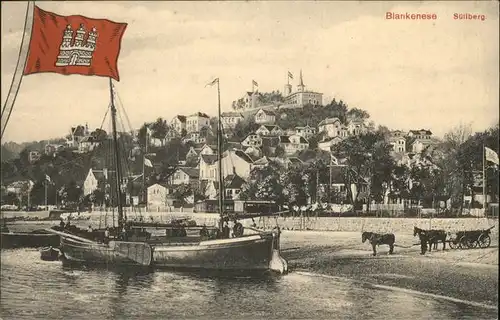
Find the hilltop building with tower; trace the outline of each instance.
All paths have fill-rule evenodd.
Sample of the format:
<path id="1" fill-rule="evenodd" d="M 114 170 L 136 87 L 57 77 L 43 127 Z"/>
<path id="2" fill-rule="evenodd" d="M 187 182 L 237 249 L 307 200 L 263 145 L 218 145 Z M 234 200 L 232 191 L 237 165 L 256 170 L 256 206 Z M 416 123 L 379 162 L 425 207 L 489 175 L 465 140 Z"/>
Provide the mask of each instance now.
<path id="1" fill-rule="evenodd" d="M 292 85 L 289 83 L 286 84 L 284 88 L 285 106 L 281 107 L 302 107 L 309 104 L 314 105 L 321 105 L 323 101 L 323 93 L 316 92 L 307 90 L 303 80 L 302 69 L 300 72 L 299 84 L 297 86 L 297 91 L 292 93 Z"/>
<path id="2" fill-rule="evenodd" d="M 323 101 L 323 93 L 318 92 L 306 89 L 303 78 L 302 70 L 300 70 L 299 83 L 296 88 L 296 91 L 293 91 L 292 84 L 289 83 L 291 78 L 293 81 L 293 76 L 289 71 L 287 84 L 285 84 L 283 93 L 282 94 L 282 100 L 278 101 L 269 101 L 263 96 L 268 94 L 263 94 L 257 91 L 248 91 L 239 99 L 233 102 L 233 110 L 244 113 L 253 112 L 262 109 L 271 110 L 293 108 L 301 108 L 307 105 L 322 105 Z"/>

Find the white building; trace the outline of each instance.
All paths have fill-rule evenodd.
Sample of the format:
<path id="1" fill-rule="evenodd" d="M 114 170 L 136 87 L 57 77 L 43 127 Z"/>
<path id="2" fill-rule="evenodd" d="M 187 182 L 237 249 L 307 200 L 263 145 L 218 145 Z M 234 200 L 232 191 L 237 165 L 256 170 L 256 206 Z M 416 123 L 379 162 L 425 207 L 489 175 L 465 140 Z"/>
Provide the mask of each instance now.
<path id="1" fill-rule="evenodd" d="M 186 118 L 186 130 L 188 133 L 191 132 L 198 132 L 204 127 L 210 127 L 210 118 L 207 114 L 199 112 L 196 113 L 191 115 L 187 117 Z"/>
<path id="2" fill-rule="evenodd" d="M 165 208 L 167 205 L 167 201 L 168 189 L 166 185 L 157 183 L 152 185 L 147 188 L 147 204 L 149 209 Z"/>
<path id="3" fill-rule="evenodd" d="M 276 120 L 276 116 L 275 112 L 271 111 L 272 110 L 259 109 L 256 114 L 255 113 L 254 119 L 257 124 L 274 124 Z"/>
<path id="4" fill-rule="evenodd" d="M 324 94 L 312 91 L 307 91 L 303 82 L 302 71 L 301 69 L 300 74 L 300 82 L 297 87 L 297 91 L 293 93 L 291 91 L 292 86 L 289 84 L 285 85 L 285 104 L 295 107 L 302 107 L 309 104 L 312 105 L 322 105 L 323 101 L 323 95 Z"/>
<path id="5" fill-rule="evenodd" d="M 237 124 L 238 123 L 244 119 L 244 117 L 241 113 L 237 112 L 223 112 L 221 115 L 221 122 L 223 126 L 224 129 L 230 128 L 234 128 Z"/>
<path id="6" fill-rule="evenodd" d="M 181 134 L 183 129 L 186 129 L 186 116 L 181 115 L 177 115 L 171 120 L 170 125 L 171 128 L 180 135 Z"/>

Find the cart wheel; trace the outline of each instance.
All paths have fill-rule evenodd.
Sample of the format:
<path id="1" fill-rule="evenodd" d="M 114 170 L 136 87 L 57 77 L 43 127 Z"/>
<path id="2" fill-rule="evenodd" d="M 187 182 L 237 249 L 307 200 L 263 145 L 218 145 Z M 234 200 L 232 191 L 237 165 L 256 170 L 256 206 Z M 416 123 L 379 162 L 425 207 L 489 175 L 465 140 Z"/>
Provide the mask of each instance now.
<path id="1" fill-rule="evenodd" d="M 469 239 L 468 238 L 468 242 L 467 244 L 469 249 L 473 249 L 477 247 L 478 245 L 478 244 L 477 240 Z"/>
<path id="2" fill-rule="evenodd" d="M 464 249 L 468 248 L 467 244 L 467 240 L 465 236 L 462 236 L 459 241 L 458 244 L 459 249 Z"/>
<path id="3" fill-rule="evenodd" d="M 449 243 L 449 247 L 452 249 L 456 249 L 458 247 L 458 243 L 459 244 L 457 239 L 452 239 L 454 240 L 450 240 Z"/>
<path id="4" fill-rule="evenodd" d="M 489 247 L 491 243 L 491 239 L 489 235 L 483 235 L 485 234 L 479 236 L 478 243 L 480 248 L 487 248 Z"/>

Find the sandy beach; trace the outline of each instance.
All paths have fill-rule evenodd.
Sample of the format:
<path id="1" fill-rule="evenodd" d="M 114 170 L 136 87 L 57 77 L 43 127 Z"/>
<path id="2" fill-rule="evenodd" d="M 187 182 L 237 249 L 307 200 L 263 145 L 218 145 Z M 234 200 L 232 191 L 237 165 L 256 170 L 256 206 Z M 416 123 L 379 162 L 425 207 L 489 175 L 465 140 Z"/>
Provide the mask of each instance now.
<path id="1" fill-rule="evenodd" d="M 396 247 L 393 255 L 388 255 L 388 246 L 381 246 L 377 248 L 377 256 L 372 256 L 371 246 L 367 243 L 361 243 L 361 234 L 356 232 L 283 231 L 282 236 L 282 255 L 288 261 L 291 272 L 305 271 L 330 276 L 344 277 L 360 281 L 415 290 L 426 293 L 439 295 L 495 306 L 498 300 L 498 237 L 493 237 L 491 248 L 466 250 L 450 249 L 442 250 L 442 245 L 438 245 L 438 250 L 420 256 L 420 246 L 410 246 L 419 242 L 412 235 L 396 234 L 396 244 L 402 247 Z"/>

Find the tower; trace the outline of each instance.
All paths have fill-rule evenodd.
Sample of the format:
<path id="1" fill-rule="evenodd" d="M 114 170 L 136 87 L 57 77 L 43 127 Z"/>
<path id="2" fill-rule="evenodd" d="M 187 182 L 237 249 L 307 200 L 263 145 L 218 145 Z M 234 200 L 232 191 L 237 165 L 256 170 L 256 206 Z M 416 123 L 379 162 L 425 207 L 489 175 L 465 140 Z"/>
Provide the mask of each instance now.
<path id="1" fill-rule="evenodd" d="M 82 23 L 76 32 L 76 34 L 74 46 L 77 47 L 82 47 L 84 39 L 85 33 L 86 33 L 84 27 Z"/>
<path id="2" fill-rule="evenodd" d="M 94 50 L 96 46 L 96 42 L 97 34 L 96 29 L 94 26 L 88 36 L 88 38 L 86 43 L 86 47 L 90 48 L 90 49 Z"/>
<path id="3" fill-rule="evenodd" d="M 284 95 L 285 97 L 291 94 L 292 89 L 292 85 L 288 84 L 285 84 L 284 89 Z"/>
<path id="4" fill-rule="evenodd" d="M 63 36 L 63 40 L 61 46 L 62 47 L 69 47 L 71 46 L 71 42 L 73 38 L 73 31 L 70 25 L 68 24 L 64 32 Z"/>
<path id="5" fill-rule="evenodd" d="M 300 70 L 300 81 L 298 87 L 297 85 L 298 91 L 299 92 L 304 92 L 305 90 L 305 86 L 303 82 L 302 70 Z"/>

